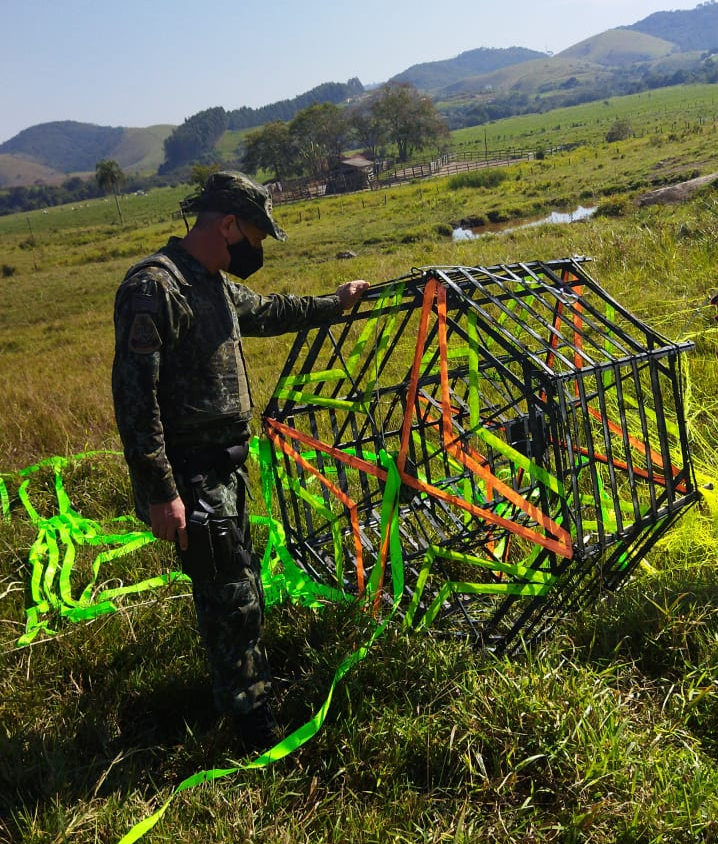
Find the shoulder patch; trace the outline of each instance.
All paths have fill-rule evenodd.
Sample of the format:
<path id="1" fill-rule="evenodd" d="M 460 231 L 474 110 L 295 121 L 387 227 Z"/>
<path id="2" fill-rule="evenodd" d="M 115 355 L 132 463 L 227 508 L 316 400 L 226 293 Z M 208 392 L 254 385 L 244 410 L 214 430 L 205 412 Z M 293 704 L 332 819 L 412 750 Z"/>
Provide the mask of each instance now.
<path id="1" fill-rule="evenodd" d="M 131 351 L 140 354 L 150 354 L 159 350 L 163 344 L 159 333 L 151 315 L 146 312 L 140 312 L 135 314 L 130 330 L 129 337 L 129 347 Z"/>

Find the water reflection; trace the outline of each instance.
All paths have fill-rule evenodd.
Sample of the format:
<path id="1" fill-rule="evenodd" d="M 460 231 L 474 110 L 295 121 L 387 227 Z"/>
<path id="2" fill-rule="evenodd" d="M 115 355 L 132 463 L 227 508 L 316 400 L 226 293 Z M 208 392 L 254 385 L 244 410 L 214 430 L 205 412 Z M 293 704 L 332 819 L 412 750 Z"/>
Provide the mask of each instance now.
<path id="1" fill-rule="evenodd" d="M 598 207 L 590 207 L 578 206 L 575 210 L 567 213 L 559 212 L 553 212 L 547 216 L 525 222 L 519 225 L 501 224 L 482 226 L 475 229 L 467 228 L 455 228 L 452 236 L 455 241 L 475 239 L 490 234 L 506 233 L 526 228 L 547 224 L 561 224 L 570 223 L 590 218 L 596 211 Z"/>

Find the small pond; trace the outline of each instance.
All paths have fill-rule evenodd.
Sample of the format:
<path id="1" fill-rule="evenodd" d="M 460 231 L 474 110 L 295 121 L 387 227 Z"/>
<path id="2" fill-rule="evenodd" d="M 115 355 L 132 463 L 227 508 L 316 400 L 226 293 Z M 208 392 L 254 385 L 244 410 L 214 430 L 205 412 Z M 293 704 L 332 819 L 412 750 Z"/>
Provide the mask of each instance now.
<path id="1" fill-rule="evenodd" d="M 598 207 L 590 207 L 578 206 L 575 210 L 566 213 L 562 212 L 553 212 L 547 216 L 527 221 L 518 225 L 511 223 L 490 224 L 475 228 L 456 228 L 453 232 L 454 241 L 475 239 L 490 234 L 506 233 L 520 229 L 548 224 L 560 224 L 571 223 L 590 218 L 596 211 Z"/>

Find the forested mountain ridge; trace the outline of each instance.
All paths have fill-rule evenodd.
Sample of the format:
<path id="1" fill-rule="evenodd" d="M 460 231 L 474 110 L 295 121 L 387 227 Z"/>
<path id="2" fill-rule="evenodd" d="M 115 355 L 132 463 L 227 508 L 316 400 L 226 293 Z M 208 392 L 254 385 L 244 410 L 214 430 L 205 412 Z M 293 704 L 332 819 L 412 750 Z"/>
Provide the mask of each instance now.
<path id="1" fill-rule="evenodd" d="M 657 12 L 634 24 L 623 28 L 645 33 L 675 43 L 682 52 L 699 51 L 718 51 L 718 2 L 713 1 L 700 3 L 695 9 Z"/>
<path id="2" fill-rule="evenodd" d="M 258 108 L 243 107 L 228 112 L 228 129 L 235 130 L 257 127 L 274 120 L 291 120 L 301 110 L 313 104 L 327 102 L 338 104 L 352 97 L 364 93 L 364 87 L 359 79 L 355 77 L 344 83 L 328 82 L 316 87 L 305 93 L 291 99 L 286 99 Z"/>

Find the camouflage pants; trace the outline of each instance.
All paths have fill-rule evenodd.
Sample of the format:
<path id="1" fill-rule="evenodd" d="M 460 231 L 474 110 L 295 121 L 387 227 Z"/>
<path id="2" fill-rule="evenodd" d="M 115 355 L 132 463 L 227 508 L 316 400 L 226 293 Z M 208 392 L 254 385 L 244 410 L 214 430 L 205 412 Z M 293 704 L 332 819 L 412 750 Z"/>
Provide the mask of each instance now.
<path id="1" fill-rule="evenodd" d="M 215 511 L 209 518 L 212 531 L 221 526 L 225 538 L 229 536 L 223 547 L 215 541 L 214 560 L 207 560 L 208 571 L 217 570 L 213 577 L 193 576 L 193 594 L 198 625 L 208 657 L 216 706 L 221 713 L 243 715 L 264 703 L 271 690 L 271 675 L 265 650 L 261 637 L 264 620 L 264 593 L 261 578 L 261 563 L 253 548 L 246 506 L 246 481 L 242 472 L 236 471 L 220 476 L 212 470 L 193 483 L 187 478 L 178 478 L 181 494 L 189 509 L 198 495 Z"/>

